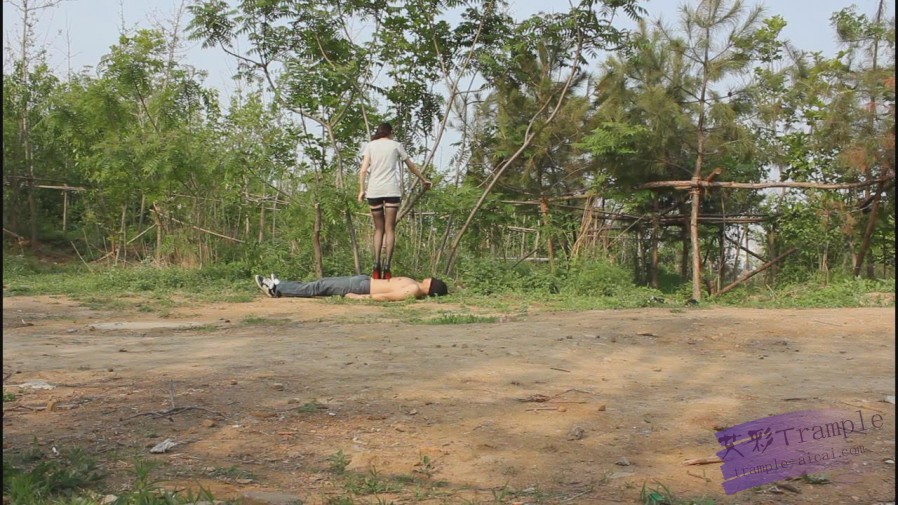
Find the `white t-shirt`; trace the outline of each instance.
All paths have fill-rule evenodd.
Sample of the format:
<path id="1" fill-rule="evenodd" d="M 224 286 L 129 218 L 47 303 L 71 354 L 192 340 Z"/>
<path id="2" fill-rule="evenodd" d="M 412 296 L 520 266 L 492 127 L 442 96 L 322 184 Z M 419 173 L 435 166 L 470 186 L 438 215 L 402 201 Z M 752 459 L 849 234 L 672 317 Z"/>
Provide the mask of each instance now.
<path id="1" fill-rule="evenodd" d="M 391 139 L 381 138 L 368 143 L 363 152 L 363 156 L 369 156 L 369 172 L 366 191 L 366 198 L 401 197 L 401 190 L 399 174 L 399 162 L 403 162 L 409 157 L 401 144 Z"/>

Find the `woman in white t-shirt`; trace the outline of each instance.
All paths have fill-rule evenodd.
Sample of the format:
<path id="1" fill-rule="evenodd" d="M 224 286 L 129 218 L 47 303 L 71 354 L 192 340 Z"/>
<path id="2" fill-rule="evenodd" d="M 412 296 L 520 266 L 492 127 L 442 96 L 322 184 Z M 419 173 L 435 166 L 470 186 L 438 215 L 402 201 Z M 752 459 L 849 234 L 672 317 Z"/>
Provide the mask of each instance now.
<path id="1" fill-rule="evenodd" d="M 410 172 L 419 178 L 425 190 L 430 188 L 431 182 L 424 177 L 410 159 L 401 144 L 393 140 L 392 127 L 389 123 L 380 123 L 370 141 L 364 149 L 360 173 L 358 202 L 367 197 L 375 227 L 374 242 L 374 255 L 375 261 L 371 278 L 376 279 L 391 279 L 390 265 L 395 241 L 395 226 L 401 199 L 401 189 L 398 162 L 404 162 Z M 382 249 L 384 250 L 383 263 L 381 255 Z"/>

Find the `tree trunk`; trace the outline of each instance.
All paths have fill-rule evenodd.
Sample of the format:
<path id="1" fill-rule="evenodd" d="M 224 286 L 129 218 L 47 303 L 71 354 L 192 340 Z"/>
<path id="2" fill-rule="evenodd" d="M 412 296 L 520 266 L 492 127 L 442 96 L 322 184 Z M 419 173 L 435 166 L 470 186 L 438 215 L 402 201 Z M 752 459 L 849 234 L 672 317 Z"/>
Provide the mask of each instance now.
<path id="1" fill-rule="evenodd" d="M 658 205 L 657 194 L 653 199 L 652 233 L 651 236 L 651 254 L 650 277 L 650 283 L 651 287 L 657 289 L 660 287 L 659 274 L 659 263 L 660 259 L 659 254 L 660 226 L 660 219 Z"/>
<path id="2" fill-rule="evenodd" d="M 767 234 L 767 257 L 777 257 L 777 234 L 776 225 L 773 224 Z M 768 271 L 767 269 L 766 280 L 767 284 L 774 284 L 778 270 L 778 267 L 774 264 Z"/>
<path id="3" fill-rule="evenodd" d="M 645 246 L 642 235 L 643 233 L 641 227 L 637 227 L 635 234 L 635 250 L 634 273 L 634 278 L 638 285 L 643 285 L 645 281 L 644 268 L 646 255 L 645 250 Z"/>
<path id="4" fill-rule="evenodd" d="M 856 256 L 853 274 L 856 278 L 860 275 L 863 262 L 868 258 L 868 254 L 876 222 L 876 216 L 878 214 L 882 184 L 876 188 L 877 193 L 873 197 L 872 207 L 869 214 L 867 223 L 858 254 Z M 867 262 L 872 265 L 872 261 Z"/>
<path id="5" fill-rule="evenodd" d="M 719 251 L 717 281 L 716 290 L 720 290 L 725 281 L 726 269 L 726 257 L 725 224 L 721 224 L 718 231 L 718 235 Z"/>
<path id="6" fill-rule="evenodd" d="M 688 276 L 688 263 L 690 250 L 689 247 L 689 224 L 684 215 L 684 225 L 681 230 L 681 246 L 680 264 L 679 268 L 680 272 L 680 276 L 684 279 Z"/>
<path id="7" fill-rule="evenodd" d="M 161 267 L 162 237 L 162 224 L 156 204 L 152 204 L 152 210 L 153 220 L 156 227 L 156 244 L 154 252 L 154 261 L 157 267 Z"/>
<path id="8" fill-rule="evenodd" d="M 320 238 L 322 215 L 321 217 L 320 203 L 314 203 L 315 217 L 312 241 L 316 273 L 318 278 L 323 278 L 323 258 L 321 249 Z"/>
<path id="9" fill-rule="evenodd" d="M 264 238 L 265 220 L 265 212 L 264 201 L 267 195 L 264 192 L 259 207 L 259 223 L 258 242 L 261 244 Z"/>
<path id="10" fill-rule="evenodd" d="M 550 221 L 548 199 L 543 196 L 540 200 L 540 211 L 542 218 L 542 223 L 546 230 L 546 239 L 547 253 L 550 265 L 550 268 L 553 273 L 555 272 L 555 256 L 554 245 L 550 228 Z"/>
<path id="11" fill-rule="evenodd" d="M 360 255 L 354 224 L 350 210 L 347 208 L 345 211 L 345 215 L 347 224 L 347 228 L 349 233 L 353 256 L 355 271 L 356 275 L 360 275 L 361 273 Z"/>

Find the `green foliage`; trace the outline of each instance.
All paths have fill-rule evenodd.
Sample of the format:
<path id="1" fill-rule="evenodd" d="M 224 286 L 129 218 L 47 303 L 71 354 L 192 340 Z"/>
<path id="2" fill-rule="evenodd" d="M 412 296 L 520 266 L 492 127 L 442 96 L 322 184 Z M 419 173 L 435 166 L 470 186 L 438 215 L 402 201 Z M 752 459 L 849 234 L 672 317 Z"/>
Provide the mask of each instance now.
<path id="1" fill-rule="evenodd" d="M 894 306 L 895 279 L 881 280 L 872 280 L 848 277 L 824 283 L 817 280 L 779 286 L 775 289 L 741 287 L 713 299 L 715 303 L 727 305 L 776 308 L 832 308 L 855 307 L 887 307 Z"/>
<path id="2" fill-rule="evenodd" d="M 106 473 L 94 459 L 78 448 L 64 450 L 57 458 L 47 453 L 37 450 L 17 461 L 4 453 L 3 468 L 3 494 L 10 497 L 13 503 L 41 503 L 57 496 L 70 496 L 95 486 L 105 477 Z"/>
<path id="3" fill-rule="evenodd" d="M 351 493 L 358 495 L 366 495 L 397 492 L 401 490 L 401 485 L 386 478 L 378 472 L 376 468 L 372 467 L 367 473 L 363 474 L 352 473 L 347 475 L 344 484 L 344 489 Z"/>
<path id="4" fill-rule="evenodd" d="M 423 321 L 426 324 L 438 325 L 447 324 L 447 325 L 462 324 L 491 323 L 498 321 L 499 318 L 495 316 L 481 316 L 470 314 L 444 314 L 439 316 L 427 319 Z"/>
<path id="5" fill-rule="evenodd" d="M 669 488 L 660 482 L 656 482 L 656 485 L 649 487 L 644 483 L 640 491 L 640 500 L 643 505 L 714 505 L 716 501 L 710 498 L 699 498 L 695 499 L 685 498 L 681 498 L 674 495 Z"/>
<path id="6" fill-rule="evenodd" d="M 631 273 L 618 266 L 600 260 L 587 262 L 583 261 L 574 263 L 569 267 L 570 272 L 566 281 L 563 291 L 570 294 L 612 297 L 617 296 L 634 287 Z"/>
<path id="7" fill-rule="evenodd" d="M 635 288 L 623 270 L 634 270 L 636 283 L 645 281 L 644 257 L 636 259 L 634 233 L 645 238 L 644 219 L 615 244 L 579 253 L 621 266 L 566 264 L 583 220 L 583 194 L 601 197 L 601 210 L 639 215 L 663 209 L 668 217 L 688 212 L 685 192 L 638 190 L 645 182 L 682 179 L 722 167 L 721 181 L 758 181 L 776 166 L 785 180 L 856 183 L 889 176 L 894 164 L 894 23 L 849 7 L 832 14 L 832 27 L 844 45 L 835 58 L 788 47 L 781 37 L 786 22 L 731 0 L 683 6 L 681 23 L 667 28 L 640 19 L 646 12 L 635 0 L 585 1 L 558 12 L 514 20 L 501 1 L 416 0 L 396 3 L 263 1 L 238 3 L 204 0 L 190 6 L 189 38 L 228 51 L 238 63 L 237 89 L 224 111 L 202 73 L 178 60 L 177 40 L 159 29 L 136 29 L 118 38 L 92 71 L 65 76 L 49 67 L 40 47 L 24 47 L 3 73 L 4 204 L 5 252 L 19 254 L 32 238 L 61 245 L 80 266 L 53 266 L 22 257 L 3 261 L 10 294 L 69 293 L 94 306 L 119 307 L 131 296 L 147 298 L 140 310 L 165 312 L 178 294 L 207 299 L 249 300 L 257 296 L 248 280 L 252 274 L 274 272 L 282 278 L 310 279 L 318 267 L 310 244 L 317 208 L 320 212 L 323 275 L 345 275 L 355 267 L 348 225 L 352 219 L 363 266 L 370 262 L 367 208 L 354 200 L 359 145 L 368 139 L 370 124 L 389 119 L 415 161 L 435 148 L 436 127 L 445 117 L 462 135 L 450 164 L 422 167 L 436 183 L 399 228 L 395 268 L 411 275 L 436 273 L 446 267 L 448 250 L 500 165 L 512 161 L 476 213 L 457 250 L 459 285 L 465 296 L 503 296 L 575 306 L 644 304 L 656 294 Z M 766 279 L 782 286 L 833 282 L 851 268 L 872 219 L 871 257 L 882 276 L 894 276 L 894 190 L 886 186 L 767 199 L 757 191 L 707 191 L 700 201 L 702 214 L 768 214 L 764 232 L 777 233 L 777 250 L 799 250 Z M 547 239 L 552 239 L 556 268 L 490 260 L 511 236 L 508 226 L 540 231 L 534 257 L 547 256 Z M 433 84 L 481 78 L 484 89 L 459 95 L 441 93 Z M 661 227 L 662 270 L 672 271 L 677 257 L 665 253 L 680 238 Z M 105 269 L 91 262 L 100 258 L 116 263 L 190 267 L 183 269 Z M 30 181 L 84 187 L 62 199 L 58 190 L 31 187 Z M 631 34 L 608 22 L 616 11 L 638 21 Z M 711 227 L 702 225 L 703 252 L 715 258 Z M 729 89 L 730 77 L 754 70 L 750 84 Z M 661 291 L 681 295 L 680 279 L 669 275 Z M 871 189 L 882 193 L 877 215 L 868 215 Z M 545 212 L 506 200 L 545 200 Z M 609 48 L 590 77 L 587 58 Z M 351 29 L 358 24 L 375 27 L 371 33 Z"/>
<path id="8" fill-rule="evenodd" d="M 347 468 L 351 461 L 342 451 L 343 450 L 339 450 L 327 458 L 330 465 L 329 469 L 332 473 L 340 475 L 344 474 Z"/>
<path id="9" fill-rule="evenodd" d="M 147 266 L 127 267 L 101 267 L 89 270 L 84 265 L 76 264 L 65 266 L 52 265 L 45 269 L 37 263 L 24 257 L 4 259 L 4 276 L 9 279 L 7 295 L 46 295 L 64 294 L 79 300 L 114 306 L 124 298 L 133 296 L 146 298 L 151 307 L 159 309 L 169 307 L 171 297 L 178 295 L 197 300 L 249 301 L 256 298 L 257 289 L 250 274 L 241 264 L 219 265 L 199 269 L 179 268 L 156 268 Z"/>

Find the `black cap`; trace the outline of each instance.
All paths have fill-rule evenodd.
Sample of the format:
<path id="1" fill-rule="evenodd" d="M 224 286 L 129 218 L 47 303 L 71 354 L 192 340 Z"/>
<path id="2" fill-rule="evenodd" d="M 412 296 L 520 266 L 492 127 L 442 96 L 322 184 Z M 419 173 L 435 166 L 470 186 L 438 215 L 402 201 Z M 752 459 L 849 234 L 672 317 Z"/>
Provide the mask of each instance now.
<path id="1" fill-rule="evenodd" d="M 442 296 L 448 294 L 448 290 L 447 286 L 444 282 L 439 279 L 435 278 L 431 278 L 430 287 L 428 293 L 429 296 Z"/>

